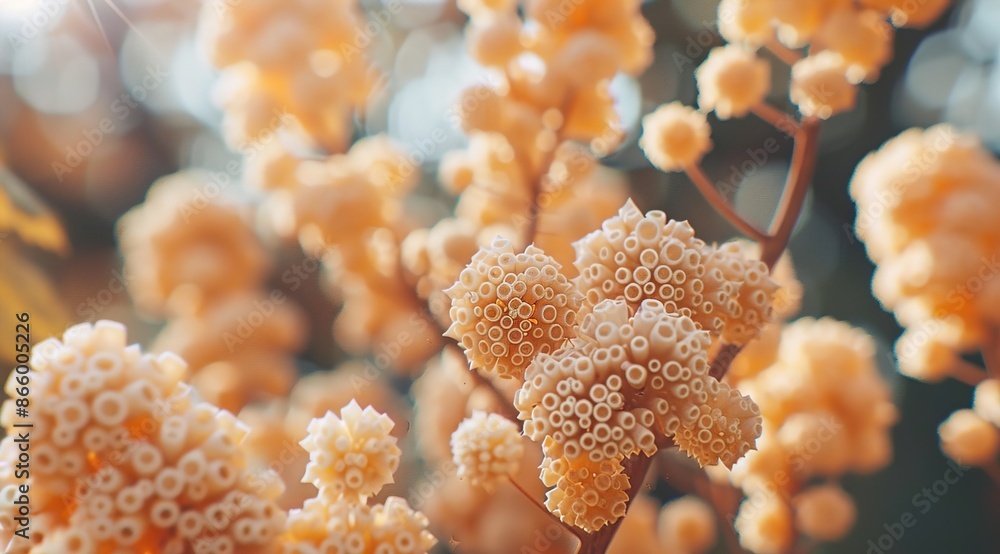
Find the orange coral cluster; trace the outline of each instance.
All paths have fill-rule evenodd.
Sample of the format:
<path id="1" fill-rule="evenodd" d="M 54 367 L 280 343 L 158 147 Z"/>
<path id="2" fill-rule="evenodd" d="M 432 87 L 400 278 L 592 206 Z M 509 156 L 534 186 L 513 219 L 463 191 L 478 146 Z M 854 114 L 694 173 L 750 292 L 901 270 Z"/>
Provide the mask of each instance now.
<path id="1" fill-rule="evenodd" d="M 712 470 L 713 476 L 730 480 L 748 495 L 735 521 L 743 546 L 755 552 L 782 553 L 794 540 L 796 530 L 819 541 L 839 540 L 853 525 L 855 510 L 852 500 L 836 485 L 807 486 L 811 477 L 836 478 L 849 472 L 869 473 L 884 467 L 891 459 L 890 427 L 897 418 L 888 390 L 874 362 L 874 340 L 861 330 L 833 320 L 803 318 L 782 328 L 775 347 L 741 353 L 733 363 L 742 370 L 729 377 L 760 406 L 764 428 L 756 448 L 728 472 Z"/>
<path id="2" fill-rule="evenodd" d="M 223 128 L 227 143 L 236 151 L 272 135 L 280 128 L 290 128 L 331 152 L 343 151 L 350 142 L 354 109 L 365 104 L 378 85 L 379 77 L 365 56 L 370 39 L 362 29 L 366 21 L 357 2 L 349 1 L 326 4 L 308 1 L 248 0 L 237 4 L 204 4 L 201 20 L 200 38 L 212 62 L 223 71 L 217 94 L 225 113 Z M 284 123 L 290 118 L 293 124 Z"/>
<path id="3" fill-rule="evenodd" d="M 281 292 L 263 290 L 268 265 L 265 252 L 248 221 L 247 211 L 222 199 L 217 180 L 208 173 L 188 172 L 164 177 L 152 186 L 144 203 L 127 213 L 120 222 L 120 241 L 125 260 L 126 284 L 138 308 L 153 316 L 168 317 L 168 323 L 156 340 L 154 351 L 176 353 L 186 360 L 195 375 L 192 382 L 204 399 L 235 412 L 251 401 L 284 396 L 290 389 L 297 372 L 290 355 L 302 346 L 306 323 L 300 310 Z"/>

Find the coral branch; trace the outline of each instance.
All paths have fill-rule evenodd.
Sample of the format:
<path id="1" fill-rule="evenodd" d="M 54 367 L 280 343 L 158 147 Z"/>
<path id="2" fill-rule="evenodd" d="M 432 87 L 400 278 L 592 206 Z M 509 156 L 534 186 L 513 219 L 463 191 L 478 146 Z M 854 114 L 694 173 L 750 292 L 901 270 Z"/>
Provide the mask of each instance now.
<path id="1" fill-rule="evenodd" d="M 763 243 L 769 239 L 767 233 L 742 217 L 712 184 L 698 164 L 686 166 L 685 171 L 704 197 L 718 213 L 727 219 L 735 228 L 757 241 Z"/>
<path id="2" fill-rule="evenodd" d="M 597 532 L 586 536 L 586 540 L 583 540 L 577 554 L 605 554 L 624 519 L 620 518 L 614 523 L 603 528 Z M 642 455 L 638 455 L 624 460 L 625 472 L 629 477 L 631 485 L 628 495 L 630 506 L 639 493 L 652 462 L 652 458 Z"/>
<path id="3" fill-rule="evenodd" d="M 580 529 L 562 522 L 547 509 L 544 504 L 533 496 L 516 481 L 512 476 L 508 476 L 508 480 L 512 486 L 516 489 L 530 502 L 560 526 L 566 531 L 576 537 L 581 543 L 585 541 L 588 535 Z"/>
<path id="4" fill-rule="evenodd" d="M 761 260 L 772 270 L 787 246 L 794 228 L 799 218 L 809 186 L 814 175 L 818 151 L 820 123 L 816 118 L 805 118 L 794 136 L 795 144 L 791 167 L 780 203 L 770 228 L 770 236 L 761 243 Z M 711 363 L 710 375 L 721 380 L 725 375 L 733 359 L 739 354 L 741 347 L 733 344 L 724 344 Z"/>
<path id="5" fill-rule="evenodd" d="M 802 54 L 785 46 L 773 38 L 765 42 L 765 47 L 773 54 L 784 63 L 790 66 L 802 59 Z"/>

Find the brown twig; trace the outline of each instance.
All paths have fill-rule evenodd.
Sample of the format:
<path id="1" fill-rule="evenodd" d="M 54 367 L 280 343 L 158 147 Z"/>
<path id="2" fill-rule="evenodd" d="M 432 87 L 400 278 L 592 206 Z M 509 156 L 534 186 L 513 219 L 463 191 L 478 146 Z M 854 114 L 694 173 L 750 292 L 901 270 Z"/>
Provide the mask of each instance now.
<path id="1" fill-rule="evenodd" d="M 801 129 L 801 123 L 796 118 L 766 103 L 763 102 L 750 109 L 754 114 L 780 131 L 793 136 Z"/>
<path id="2" fill-rule="evenodd" d="M 574 536 L 582 542 L 587 538 L 587 534 L 582 530 L 566 523 L 555 517 L 544 505 L 544 504 L 533 496 L 516 481 L 513 477 L 508 475 L 508 480 L 512 486 L 516 489 L 530 502 L 544 514 L 549 517 L 554 519 L 564 530 Z"/>
<path id="3" fill-rule="evenodd" d="M 790 169 L 780 203 L 769 230 L 769 237 L 760 243 L 761 251 L 761 260 L 772 270 L 787 246 L 802 209 L 815 169 L 818 151 L 820 123 L 816 118 L 805 118 L 794 136 L 795 146 Z M 741 350 L 741 346 L 725 343 L 712 361 L 709 374 L 717 379 L 723 378 L 732 362 Z"/>
<path id="4" fill-rule="evenodd" d="M 772 38 L 765 43 L 765 47 L 784 63 L 790 66 L 802 59 L 802 54 L 799 52 L 789 48 L 779 42 L 774 38 Z"/>
<path id="5" fill-rule="evenodd" d="M 768 234 L 751 222 L 742 217 L 722 195 L 711 182 L 700 166 L 695 164 L 685 168 L 686 173 L 712 207 L 737 229 L 758 242 L 768 241 Z"/>
<path id="6" fill-rule="evenodd" d="M 968 385 L 973 386 L 977 385 L 987 378 L 987 373 L 981 368 L 960 358 L 955 360 L 949 368 L 949 375 L 953 378 Z"/>
<path id="7" fill-rule="evenodd" d="M 623 463 L 625 473 L 629 476 L 631 484 L 628 494 L 629 499 L 628 503 L 629 507 L 639 493 L 652 462 L 652 458 L 644 455 L 638 455 L 626 459 Z M 595 533 L 586 535 L 577 554 L 605 554 L 625 517 L 619 519 L 614 523 L 606 526 Z"/>

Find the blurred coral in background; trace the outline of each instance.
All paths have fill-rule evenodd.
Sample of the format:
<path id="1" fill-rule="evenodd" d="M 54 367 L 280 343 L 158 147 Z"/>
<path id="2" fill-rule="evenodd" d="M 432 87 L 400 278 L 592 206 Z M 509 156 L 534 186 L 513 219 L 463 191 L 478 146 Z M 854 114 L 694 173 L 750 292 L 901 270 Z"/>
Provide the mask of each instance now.
<path id="1" fill-rule="evenodd" d="M 0 2 L 0 241 L 0 372 L 6 383 L 0 421 L 0 542 L 5 552 L 136 553 L 738 553 L 1000 552 L 1000 392 L 999 231 L 1000 185 L 995 84 L 998 6 L 990 0 L 23 0 Z"/>

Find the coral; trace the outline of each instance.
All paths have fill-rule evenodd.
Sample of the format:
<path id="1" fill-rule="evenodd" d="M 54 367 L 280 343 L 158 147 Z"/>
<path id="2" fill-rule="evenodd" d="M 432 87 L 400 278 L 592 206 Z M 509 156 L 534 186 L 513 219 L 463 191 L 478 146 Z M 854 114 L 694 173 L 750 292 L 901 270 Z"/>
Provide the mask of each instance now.
<path id="1" fill-rule="evenodd" d="M 588 532 L 594 532 L 609 524 L 614 523 L 625 515 L 628 503 L 629 477 L 624 472 L 619 459 L 611 459 L 595 462 L 586 457 L 547 459 L 542 462 L 541 481 L 550 488 L 545 504 L 549 511 L 566 523 L 580 528 Z"/>
<path id="2" fill-rule="evenodd" d="M 831 50 L 827 50 L 802 59 L 793 65 L 790 90 L 790 100 L 798 106 L 802 115 L 826 120 L 836 114 L 850 110 L 855 106 L 857 94 L 857 86 L 848 79 L 850 64 L 840 53 Z"/>
<path id="3" fill-rule="evenodd" d="M 363 409 L 353 400 L 340 410 L 340 418 L 331 412 L 310 422 L 307 437 L 300 443 L 309 453 L 310 460 L 302 480 L 313 483 L 319 490 L 320 497 L 334 501 L 342 499 L 352 502 L 363 502 L 369 497 L 379 492 L 383 486 L 393 482 L 393 475 L 399 466 L 401 453 L 396 443 L 396 438 L 389 434 L 395 424 L 389 417 L 376 411 L 370 406 Z"/>
<path id="4" fill-rule="evenodd" d="M 247 293 L 257 288 L 268 268 L 264 252 L 247 221 L 245 215 L 238 207 L 206 199 L 207 191 L 218 190 L 218 186 L 207 174 L 190 171 L 161 178 L 151 187 L 144 203 L 127 213 L 120 221 L 120 242 L 125 261 L 126 284 L 136 305 L 150 315 L 167 316 L 200 313 L 214 299 L 234 293 Z"/>
<path id="5" fill-rule="evenodd" d="M 906 329 L 895 345 L 902 372 L 914 377 L 934 381 L 949 375 L 959 355 L 983 345 L 988 328 L 996 323 L 997 289 L 992 260 L 1000 245 L 1000 237 L 990 215 L 1000 202 L 995 183 L 1000 176 L 1000 165 L 974 136 L 961 134 L 948 125 L 939 125 L 926 130 L 912 129 L 891 140 L 859 163 L 849 190 L 859 208 L 854 230 L 864 243 L 870 258 L 878 265 L 873 280 L 873 293 Z"/>
<path id="6" fill-rule="evenodd" d="M 884 15 L 888 15 L 894 26 L 901 27 L 924 28 L 939 18 L 944 11 L 952 4 L 951 0 L 924 0 L 920 2 L 909 2 L 905 0 L 860 0 L 860 4 L 865 7 L 870 8 Z"/>
<path id="7" fill-rule="evenodd" d="M 743 396 L 736 390 L 730 389 L 728 385 L 707 379 L 706 386 L 708 397 L 706 402 L 697 406 L 697 412 L 692 411 L 687 417 L 695 423 L 681 427 L 673 438 L 680 449 L 696 459 L 701 466 L 721 464 L 729 468 L 744 455 L 753 450 L 757 438 L 761 433 L 761 420 L 759 407 L 748 397 Z"/>
<path id="8" fill-rule="evenodd" d="M 982 418 L 972 410 L 965 409 L 954 412 L 939 427 L 938 431 L 941 441 L 941 448 L 947 456 L 961 464 L 973 466 L 986 465 L 995 461 L 1000 447 L 1000 430 L 990 422 Z"/>
<path id="9" fill-rule="evenodd" d="M 635 309 L 645 299 L 654 299 L 663 303 L 668 311 L 692 318 L 703 330 L 719 333 L 723 326 L 725 313 L 735 305 L 734 297 L 738 290 L 736 284 L 726 281 L 720 271 L 708 271 L 703 259 L 707 256 L 707 245 L 695 236 L 694 231 L 687 222 L 668 221 L 664 212 L 652 211 L 644 216 L 630 199 L 620 210 L 618 216 L 605 221 L 601 229 L 589 234 L 575 244 L 577 251 L 576 267 L 580 274 L 575 283 L 585 297 L 585 310 L 606 299 L 624 299 Z"/>
<path id="10" fill-rule="evenodd" d="M 666 172 L 683 170 L 685 167 L 697 165 L 712 148 L 711 129 L 704 114 L 677 102 L 673 102 L 659 107 L 653 112 L 644 116 L 642 122 L 643 132 L 639 145 L 653 165 Z"/>
<path id="11" fill-rule="evenodd" d="M 217 97 L 224 111 L 223 131 L 230 148 L 243 150 L 270 137 L 280 128 L 291 130 L 333 152 L 345 150 L 352 136 L 351 117 L 355 109 L 364 105 L 377 88 L 378 77 L 365 56 L 367 44 L 359 40 L 365 20 L 357 2 L 349 1 L 326 5 L 300 0 L 291 3 L 272 0 L 254 0 L 234 6 L 204 6 L 200 23 L 200 39 L 213 63 L 223 71 Z"/>
<path id="12" fill-rule="evenodd" d="M 729 45 L 713 49 L 695 73 L 699 91 L 698 102 L 701 110 L 714 110 L 720 119 L 738 118 L 744 116 L 764 101 L 771 88 L 771 75 L 770 66 L 766 60 L 760 58 L 752 51 L 738 45 Z"/>
<path id="13" fill-rule="evenodd" d="M 1000 380 L 991 378 L 983 381 L 976 386 L 974 396 L 973 409 L 977 415 L 990 422 L 995 426 L 1000 427 Z"/>
<path id="14" fill-rule="evenodd" d="M 744 0 L 723 0 L 719 3 L 717 20 L 720 33 L 728 42 L 747 45 L 753 47 L 758 47 L 774 37 L 773 21 L 777 7 L 776 0 L 756 0 L 752 2 Z"/>
<path id="15" fill-rule="evenodd" d="M 539 249 L 529 246 L 524 253 L 516 253 L 510 241 L 498 236 L 488 249 L 481 249 L 461 273 L 457 282 L 446 291 L 452 301 L 450 313 L 452 323 L 445 334 L 460 343 L 473 366 L 502 377 L 519 379 L 530 362 L 536 355 L 555 351 L 567 338 L 572 336 L 580 299 L 570 282 L 560 272 L 561 266 Z"/>
<path id="16" fill-rule="evenodd" d="M 115 550 L 181 552 L 195 551 L 228 552 L 271 552 L 284 526 L 285 514 L 272 500 L 282 492 L 281 482 L 269 471 L 249 473 L 241 443 L 249 430 L 230 413 L 192 399 L 191 389 L 180 381 L 186 370 L 185 362 L 172 354 L 144 355 L 137 345 L 127 346 L 125 327 L 104 319 L 94 324 L 80 324 L 67 330 L 60 341 L 53 338 L 36 345 L 30 362 L 32 387 L 29 397 L 33 410 L 31 486 L 33 515 L 40 528 L 32 534 L 36 549 L 67 552 L 106 551 Z M 3 424 L 8 433 L 2 446 L 0 519 L 7 530 L 13 527 L 13 497 L 19 484 L 3 466 L 11 462 L 10 449 L 15 447 L 13 399 L 3 407 Z M 26 552 L 33 544 L 16 540 L 8 545 L 10 552 Z M 13 379 L 8 382 L 8 392 L 13 392 Z"/>
<path id="17" fill-rule="evenodd" d="M 804 534 L 817 540 L 826 541 L 838 540 L 847 534 L 854 525 L 857 510 L 851 497 L 839 486 L 830 484 L 811 487 L 795 496 L 793 500 L 795 524 L 796 528 Z"/>
<path id="18" fill-rule="evenodd" d="M 655 454 L 657 436 L 675 436 L 704 466 L 723 461 L 728 467 L 752 445 L 760 425 L 753 404 L 708 376 L 708 336 L 687 317 L 668 314 L 661 303 L 652 300 L 644 302 L 632 318 L 624 301 L 603 301 L 581 323 L 580 338 L 554 354 L 538 356 L 525 374 L 525 383 L 514 399 L 527 436 L 542 444 L 547 457 L 587 457 L 593 462 L 641 453 Z M 697 443 L 703 432 L 720 437 L 724 448 L 702 447 Z"/>
<path id="19" fill-rule="evenodd" d="M 410 507 L 405 499 L 398 497 L 388 497 L 384 503 L 372 506 L 352 503 L 344 499 L 329 503 L 320 499 L 309 499 L 301 509 L 293 510 L 289 513 L 287 529 L 281 540 L 284 552 L 299 554 L 319 554 L 329 552 L 356 552 L 360 554 L 402 553 L 425 554 L 436 544 L 436 540 L 426 529 L 428 522 L 426 516 Z"/>
<path id="20" fill-rule="evenodd" d="M 737 514 L 734 525 L 739 535 L 740 546 L 757 554 L 780 554 L 787 551 L 794 539 L 793 517 L 789 508 L 781 499 L 771 496 L 754 503 L 747 501 L 742 504 Z"/>
<path id="21" fill-rule="evenodd" d="M 834 52 L 840 54 L 847 66 L 846 75 L 851 82 L 858 83 L 865 81 L 871 82 L 877 79 L 881 69 L 892 59 L 894 32 L 877 11 L 867 10 L 845 9 L 834 12 L 825 20 L 816 37 L 814 43 L 817 48 Z"/>
<path id="22" fill-rule="evenodd" d="M 452 435 L 451 442 L 454 463 L 458 468 L 458 476 L 469 480 L 471 484 L 482 487 L 489 491 L 495 490 L 497 482 L 516 471 L 519 466 L 524 451 L 517 425 L 499 414 L 494 413 L 488 414 L 477 409 L 472 415 L 461 423 Z"/>
<path id="23" fill-rule="evenodd" d="M 671 501 L 663 506 L 659 515 L 659 535 L 661 543 L 670 551 L 675 551 L 696 554 L 708 551 L 716 542 L 717 532 L 716 519 L 711 507 L 699 498 L 688 495 Z"/>

